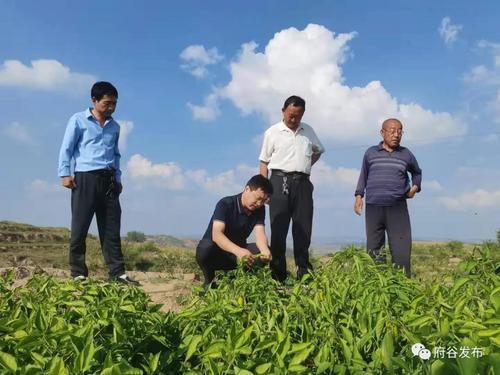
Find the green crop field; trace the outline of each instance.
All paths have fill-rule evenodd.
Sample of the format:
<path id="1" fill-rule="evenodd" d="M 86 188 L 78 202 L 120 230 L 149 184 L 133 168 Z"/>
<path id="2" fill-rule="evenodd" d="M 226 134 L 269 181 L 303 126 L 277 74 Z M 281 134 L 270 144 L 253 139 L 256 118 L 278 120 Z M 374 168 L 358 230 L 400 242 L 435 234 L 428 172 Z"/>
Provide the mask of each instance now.
<path id="1" fill-rule="evenodd" d="M 320 374 L 500 374 L 500 309 L 499 246 L 489 243 L 474 248 L 456 244 L 443 248 L 426 246 L 415 251 L 414 264 L 417 276 L 408 280 L 402 272 L 387 265 L 375 265 L 364 251 L 352 248 L 337 253 L 317 267 L 316 273 L 300 284 L 289 279 L 284 285 L 274 282 L 266 268 L 248 271 L 239 269 L 220 279 L 218 288 L 204 292 L 196 286 L 180 313 L 161 313 L 141 289 L 89 280 L 85 282 L 61 281 L 45 276 L 35 276 L 24 288 L 12 288 L 13 273 L 0 278 L 0 373 L 13 374 Z M 436 255 L 434 264 L 427 257 L 441 250 L 442 254 L 459 254 L 465 258 L 456 264 Z M 412 353 L 412 346 L 418 342 L 430 351 L 430 359 Z M 426 263 L 430 269 L 429 274 L 424 273 Z"/>

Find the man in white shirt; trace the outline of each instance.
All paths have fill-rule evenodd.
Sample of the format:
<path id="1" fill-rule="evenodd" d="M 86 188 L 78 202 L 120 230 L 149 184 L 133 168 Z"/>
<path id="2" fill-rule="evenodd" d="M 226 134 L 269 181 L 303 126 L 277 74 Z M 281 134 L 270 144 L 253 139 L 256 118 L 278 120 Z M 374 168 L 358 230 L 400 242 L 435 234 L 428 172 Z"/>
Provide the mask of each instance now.
<path id="1" fill-rule="evenodd" d="M 273 192 L 270 202 L 271 242 L 271 251 L 272 255 L 271 268 L 276 279 L 282 281 L 286 278 L 286 239 L 291 219 L 295 262 L 297 267 L 297 279 L 301 279 L 312 267 L 309 261 L 309 247 L 311 239 L 313 212 L 313 186 L 309 178 L 312 165 L 317 162 L 324 151 L 323 146 L 314 132 L 313 128 L 300 121 L 305 111 L 305 101 L 297 96 L 291 96 L 286 100 L 282 109 L 283 120 L 269 128 L 265 133 L 260 158 L 260 174 L 266 177 L 271 169 L 271 182 L 273 186 Z"/>

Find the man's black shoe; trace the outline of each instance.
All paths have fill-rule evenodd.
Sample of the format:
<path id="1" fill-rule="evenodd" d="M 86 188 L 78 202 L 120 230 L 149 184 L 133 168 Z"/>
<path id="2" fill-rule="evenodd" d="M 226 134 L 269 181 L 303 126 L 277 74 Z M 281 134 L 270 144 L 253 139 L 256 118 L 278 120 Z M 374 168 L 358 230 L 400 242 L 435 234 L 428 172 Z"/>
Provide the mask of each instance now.
<path id="1" fill-rule="evenodd" d="M 121 276 L 112 278 L 111 281 L 125 284 L 130 285 L 140 286 L 141 284 L 137 281 L 131 278 L 127 275 L 123 275 Z"/>

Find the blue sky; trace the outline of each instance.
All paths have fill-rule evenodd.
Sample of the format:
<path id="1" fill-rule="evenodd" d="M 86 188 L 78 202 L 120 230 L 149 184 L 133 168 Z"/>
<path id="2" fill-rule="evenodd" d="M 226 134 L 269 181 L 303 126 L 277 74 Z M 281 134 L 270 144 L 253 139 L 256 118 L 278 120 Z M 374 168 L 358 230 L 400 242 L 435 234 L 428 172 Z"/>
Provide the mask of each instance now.
<path id="1" fill-rule="evenodd" d="M 60 1 L 35 2 L 9 0 L 0 2 L 0 219 L 15 220 L 40 225 L 69 226 L 69 192 L 60 187 L 56 173 L 58 151 L 68 117 L 90 105 L 89 90 L 95 79 L 114 82 L 120 94 L 116 118 L 122 125 L 122 167 L 124 178 L 122 231 L 137 230 L 152 233 L 195 236 L 203 234 L 215 204 L 222 196 L 237 193 L 246 180 L 257 171 L 261 137 L 267 127 L 280 120 L 281 104 L 291 93 L 303 96 L 308 103 L 304 121 L 315 128 L 327 151 L 311 173 L 315 188 L 313 243 L 328 237 L 332 242 L 364 239 L 364 219 L 353 214 L 353 194 L 364 150 L 379 141 L 380 122 L 386 117 L 401 117 L 405 128 L 403 144 L 414 152 L 423 170 L 423 189 L 410 204 L 414 239 L 492 239 L 500 225 L 500 29 L 498 22 L 500 4 L 496 1 L 417 1 L 413 2 L 331 1 L 180 2 L 90 1 L 83 3 Z"/>

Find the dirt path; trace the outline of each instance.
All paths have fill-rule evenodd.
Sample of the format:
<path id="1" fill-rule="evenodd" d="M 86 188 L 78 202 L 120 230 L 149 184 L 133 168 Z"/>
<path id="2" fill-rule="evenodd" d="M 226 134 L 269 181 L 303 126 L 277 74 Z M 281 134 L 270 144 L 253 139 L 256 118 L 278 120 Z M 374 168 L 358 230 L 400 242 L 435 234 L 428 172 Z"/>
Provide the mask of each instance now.
<path id="1" fill-rule="evenodd" d="M 176 312 L 180 310 L 180 300 L 184 297 L 191 295 L 191 288 L 195 285 L 199 283 L 195 274 L 180 274 L 172 275 L 159 272 L 147 272 L 129 271 L 128 274 L 141 283 L 141 288 L 150 296 L 152 303 L 162 305 L 161 311 L 165 312 L 172 311 Z M 45 273 L 59 279 L 65 279 L 70 277 L 69 271 L 55 268 L 48 268 L 42 269 L 34 267 L 26 267 L 22 266 L 11 268 L 0 268 L 0 276 L 13 269 L 14 269 L 15 275 L 14 287 L 23 287 L 34 274 Z M 95 279 L 102 279 L 100 276 Z"/>

